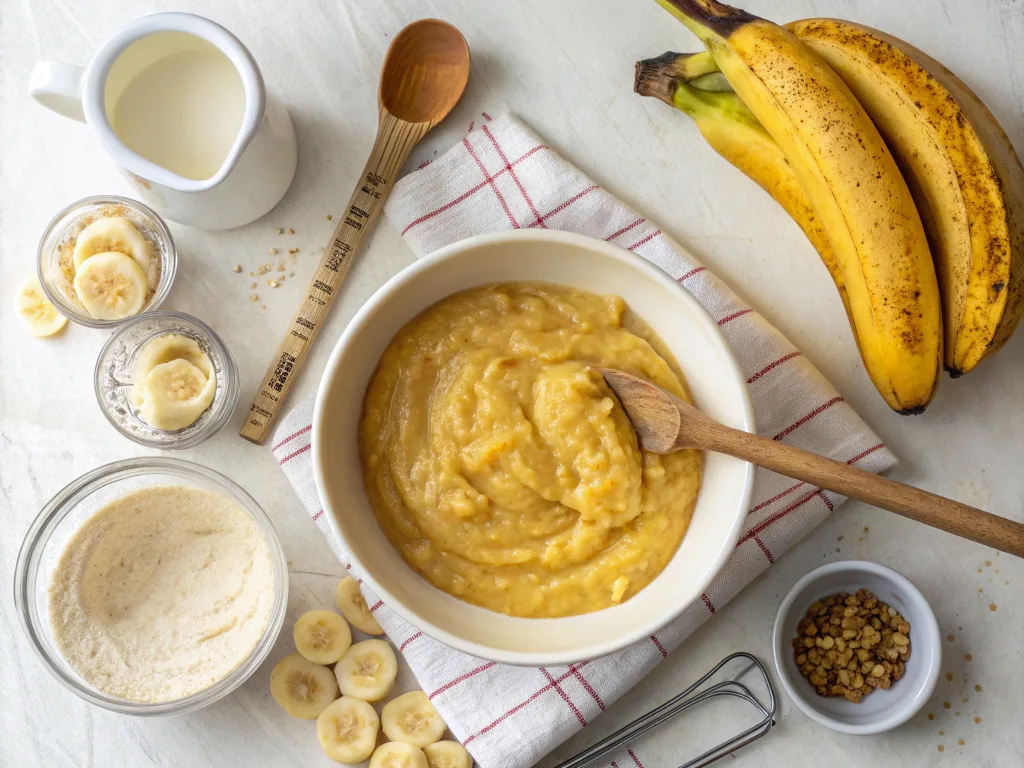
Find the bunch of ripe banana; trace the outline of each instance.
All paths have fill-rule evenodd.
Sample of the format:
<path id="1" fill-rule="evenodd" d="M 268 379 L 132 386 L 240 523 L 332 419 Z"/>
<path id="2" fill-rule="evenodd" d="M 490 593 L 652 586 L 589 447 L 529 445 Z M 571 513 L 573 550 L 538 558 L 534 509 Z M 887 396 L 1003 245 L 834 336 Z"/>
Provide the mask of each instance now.
<path id="1" fill-rule="evenodd" d="M 1024 312 L 1024 170 L 1007 137 L 981 100 L 956 76 L 932 58 L 901 40 L 858 24 L 830 19 L 809 19 L 781 26 L 712 0 L 656 0 L 700 38 L 707 50 L 696 54 L 667 54 L 637 63 L 635 91 L 662 100 L 691 116 L 709 145 L 773 196 L 800 226 L 822 258 L 838 288 L 868 374 L 885 401 L 900 414 L 921 413 L 934 396 L 942 363 L 954 378 L 968 372 L 1008 341 Z"/>

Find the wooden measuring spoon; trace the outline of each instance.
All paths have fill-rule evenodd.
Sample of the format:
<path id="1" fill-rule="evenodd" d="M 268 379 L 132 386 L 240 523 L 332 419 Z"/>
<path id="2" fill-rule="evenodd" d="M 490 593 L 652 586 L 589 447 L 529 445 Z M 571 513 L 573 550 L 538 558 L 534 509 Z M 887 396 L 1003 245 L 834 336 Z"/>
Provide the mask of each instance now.
<path id="1" fill-rule="evenodd" d="M 401 29 L 389 47 L 382 68 L 378 93 L 379 125 L 372 151 L 347 207 L 326 248 L 304 298 L 270 364 L 240 432 L 242 437 L 260 445 L 267 439 L 274 419 L 290 390 L 310 348 L 346 278 L 363 241 L 378 216 L 398 174 L 413 147 L 452 110 L 463 94 L 470 72 L 469 48 L 460 32 L 450 24 L 436 19 L 423 19 Z"/>
<path id="2" fill-rule="evenodd" d="M 876 475 L 853 466 L 769 439 L 724 426 L 703 414 L 696 408 L 644 379 L 613 369 L 600 369 L 607 383 L 619 399 L 635 430 L 640 446 L 650 452 L 662 454 L 685 448 L 703 449 L 736 457 L 787 476 L 857 499 L 953 534 L 1020 557 L 1024 557 L 1024 525 L 964 504 Z"/>

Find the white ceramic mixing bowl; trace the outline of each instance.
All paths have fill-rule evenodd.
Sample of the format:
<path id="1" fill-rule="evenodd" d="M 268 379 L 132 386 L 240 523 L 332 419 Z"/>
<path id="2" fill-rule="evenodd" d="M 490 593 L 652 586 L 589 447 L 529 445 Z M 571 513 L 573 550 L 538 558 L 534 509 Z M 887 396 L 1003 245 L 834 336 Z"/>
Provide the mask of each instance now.
<path id="1" fill-rule="evenodd" d="M 659 630 L 699 596 L 733 551 L 748 509 L 754 468 L 748 463 L 722 455 L 706 454 L 702 485 L 689 530 L 670 564 L 644 589 L 621 605 L 589 614 L 555 619 L 514 618 L 471 605 L 439 591 L 411 569 L 383 535 L 365 495 L 356 443 L 365 390 L 380 356 L 396 332 L 423 310 L 455 292 L 492 282 L 537 281 L 566 285 L 601 294 L 617 294 L 660 336 L 681 365 L 698 408 L 728 426 L 753 432 L 753 415 L 745 380 L 716 323 L 685 289 L 661 270 L 634 254 L 604 241 L 570 233 L 532 229 L 474 237 L 446 247 L 410 265 L 381 288 L 357 313 L 334 348 L 319 388 L 313 421 L 312 452 L 317 489 L 331 528 L 351 558 L 353 568 L 391 609 L 427 634 L 456 649 L 481 658 L 512 664 L 552 666 L 606 655 Z"/>

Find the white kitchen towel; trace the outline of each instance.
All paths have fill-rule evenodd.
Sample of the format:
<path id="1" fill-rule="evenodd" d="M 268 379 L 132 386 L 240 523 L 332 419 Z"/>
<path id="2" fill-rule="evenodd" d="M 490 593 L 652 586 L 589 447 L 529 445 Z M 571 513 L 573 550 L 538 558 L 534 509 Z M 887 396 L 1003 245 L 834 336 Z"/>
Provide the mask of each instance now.
<path id="1" fill-rule="evenodd" d="M 692 293 L 719 323 L 747 378 L 759 433 L 878 473 L 893 466 L 896 459 L 822 375 L 773 327 L 659 229 L 581 173 L 512 116 L 482 117 L 456 147 L 398 182 L 386 207 L 387 216 L 419 256 L 475 234 L 525 227 L 560 229 L 595 236 L 628 248 L 658 265 Z M 689 635 L 845 500 L 839 495 L 759 469 L 755 479 L 751 510 L 734 554 L 705 593 L 662 631 L 615 654 L 586 663 L 554 668 L 520 668 L 487 663 L 451 649 L 417 631 L 369 593 L 371 608 L 456 736 L 469 750 L 482 768 L 526 768 L 591 721 L 660 662 Z M 302 501 L 346 566 L 349 561 L 331 534 L 317 496 L 309 453 L 312 403 L 301 403 L 283 419 L 272 440 L 273 451 Z M 600 765 L 643 768 L 642 741 Z"/>

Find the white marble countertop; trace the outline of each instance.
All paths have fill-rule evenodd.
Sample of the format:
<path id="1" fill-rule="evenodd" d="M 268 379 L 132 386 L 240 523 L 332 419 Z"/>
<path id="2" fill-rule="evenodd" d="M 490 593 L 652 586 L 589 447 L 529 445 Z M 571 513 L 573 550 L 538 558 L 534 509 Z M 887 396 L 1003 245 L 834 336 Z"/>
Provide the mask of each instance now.
<path id="1" fill-rule="evenodd" d="M 53 212 L 86 194 L 131 192 L 84 127 L 32 105 L 25 89 L 34 62 L 49 58 L 84 64 L 102 41 L 124 22 L 151 10 L 189 10 L 223 22 L 245 42 L 291 111 L 301 144 L 297 178 L 283 202 L 263 220 L 232 232 L 202 232 L 172 225 L 181 258 L 177 283 L 165 307 L 195 314 L 213 326 L 233 349 L 244 377 L 242 401 L 231 425 L 208 443 L 182 455 L 224 472 L 247 488 L 272 515 L 293 565 L 288 623 L 304 610 L 329 603 L 340 568 L 267 451 L 236 437 L 251 395 L 332 227 L 324 216 L 340 212 L 372 140 L 377 69 L 390 38 L 403 24 L 425 15 L 445 18 L 463 30 L 473 53 L 473 71 L 466 97 L 451 120 L 420 149 L 416 161 L 445 149 L 478 112 L 511 109 L 593 177 L 660 223 L 781 327 L 903 459 L 893 477 L 1020 520 L 1024 512 L 1024 332 L 970 377 L 944 383 L 925 416 L 896 417 L 875 393 L 861 367 L 839 300 L 809 244 L 776 204 L 706 147 L 689 119 L 632 93 L 633 62 L 669 49 L 693 50 L 697 41 L 649 0 L 403 0 L 217 1 L 21 0 L 0 10 L 0 361 L 0 585 L 0 766 L 199 766 L 328 765 L 309 724 L 287 718 L 268 695 L 269 662 L 236 694 L 199 713 L 170 719 L 136 720 L 93 708 L 66 691 L 46 673 L 24 639 L 11 598 L 14 561 L 24 532 L 42 504 L 68 481 L 102 463 L 146 452 L 113 432 L 93 400 L 92 365 L 107 334 L 75 326 L 48 342 L 27 337 L 10 314 L 14 287 L 32 268 L 37 238 Z M 865 557 L 903 570 L 929 597 L 948 641 L 938 691 L 922 713 L 897 731 L 872 738 L 838 735 L 810 722 L 782 694 L 777 728 L 769 737 L 735 756 L 736 765 L 1020 765 L 1024 759 L 1024 601 L 1024 562 L 851 502 L 794 549 L 631 692 L 543 765 L 553 765 L 682 688 L 729 651 L 745 649 L 768 661 L 770 627 L 778 601 L 799 576 L 824 561 Z M 977 91 L 1024 151 L 1024 4 L 1016 0 L 747 0 L 746 8 L 782 21 L 809 16 L 837 16 L 864 22 L 904 38 L 939 58 Z M 298 397 L 311 396 L 331 344 L 365 298 L 413 257 L 385 220 L 362 255 L 302 378 Z M 681 720 L 644 738 L 647 768 L 679 765 L 726 720 L 716 716 Z M 250 269 L 281 243 L 298 248 L 294 278 L 250 304 L 248 276 L 232 273 L 234 263 Z M 295 228 L 295 236 L 275 236 L 277 226 Z M 284 635 L 270 661 L 288 652 Z"/>

